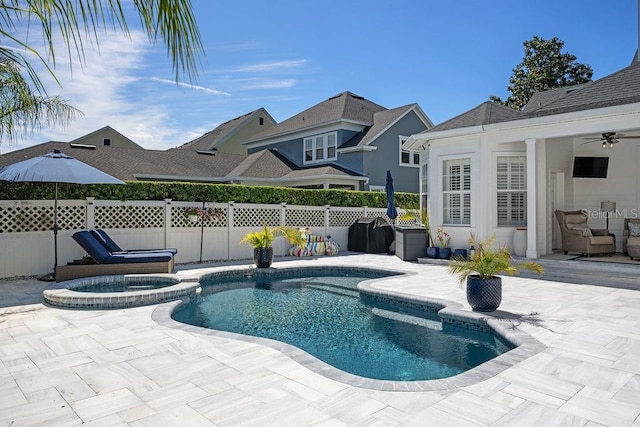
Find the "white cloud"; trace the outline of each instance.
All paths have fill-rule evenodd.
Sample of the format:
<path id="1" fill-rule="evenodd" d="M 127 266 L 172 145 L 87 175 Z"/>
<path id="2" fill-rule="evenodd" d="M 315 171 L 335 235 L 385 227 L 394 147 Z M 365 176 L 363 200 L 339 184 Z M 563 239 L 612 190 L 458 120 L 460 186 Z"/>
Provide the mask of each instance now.
<path id="1" fill-rule="evenodd" d="M 249 82 L 245 84 L 238 88 L 238 90 L 244 90 L 267 89 L 290 88 L 296 85 L 296 80 L 294 79 L 277 80 L 259 79 L 253 79 L 253 83 Z"/>
<path id="2" fill-rule="evenodd" d="M 154 77 L 152 77 L 151 80 L 169 84 L 175 85 L 186 88 L 213 94 L 216 95 L 231 96 L 231 94 L 227 92 L 220 91 L 218 90 L 196 85 L 186 83 L 182 82 L 177 82 L 173 80 L 165 79 Z"/>
<path id="3" fill-rule="evenodd" d="M 60 88 L 46 71 L 43 65 L 33 62 L 40 74 L 50 96 L 58 95 L 85 114 L 74 120 L 67 129 L 47 127 L 17 144 L 11 146 L 3 141 L 0 147 L 4 152 L 26 147 L 51 140 L 62 141 L 69 141 L 109 125 L 145 148 L 164 149 L 178 145 L 184 139 L 175 123 L 172 111 L 180 102 L 170 102 L 167 98 L 175 97 L 186 98 L 181 92 L 162 91 L 163 102 L 148 102 L 153 96 L 153 90 L 141 86 L 150 79 L 142 76 L 154 52 L 149 44 L 146 36 L 140 32 L 132 31 L 129 37 L 118 33 L 108 33 L 100 38 L 100 49 L 86 48 L 84 66 L 76 60 L 71 60 L 73 72 L 60 65 L 69 64 L 69 59 L 58 53 L 56 74 L 63 88 Z M 167 72 L 171 72 L 171 64 L 163 58 L 163 64 L 154 68 L 166 67 Z M 65 49 L 58 44 L 59 52 L 66 53 Z M 201 91 L 209 88 L 187 87 Z"/>
<path id="4" fill-rule="evenodd" d="M 293 60 L 290 60 L 267 62 L 236 67 L 227 70 L 224 72 L 235 72 L 258 73 L 271 72 L 278 71 L 286 69 L 296 69 L 301 67 L 305 65 L 308 61 L 305 59 L 297 59 Z"/>

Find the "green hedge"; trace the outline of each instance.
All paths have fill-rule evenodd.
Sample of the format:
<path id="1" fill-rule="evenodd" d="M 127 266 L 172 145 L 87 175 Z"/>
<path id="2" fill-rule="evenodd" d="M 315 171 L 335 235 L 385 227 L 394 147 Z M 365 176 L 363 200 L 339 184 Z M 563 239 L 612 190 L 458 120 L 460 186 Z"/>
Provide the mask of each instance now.
<path id="1" fill-rule="evenodd" d="M 271 187 L 219 184 L 201 184 L 174 182 L 151 182 L 131 181 L 124 185 L 89 185 L 59 184 L 58 195 L 59 199 L 84 199 L 89 196 L 104 200 L 159 200 L 170 199 L 182 201 L 234 202 L 241 203 L 274 204 L 285 202 L 292 205 L 321 206 L 325 205 L 350 207 L 355 206 L 387 207 L 387 200 L 385 192 L 373 192 L 338 190 L 312 190 L 281 187 Z M 18 183 L 0 182 L 0 200 L 50 200 L 54 198 L 54 184 L 44 183 Z M 396 206 L 408 209 L 416 209 L 419 205 L 419 196 L 414 193 L 399 193 L 395 194 Z"/>

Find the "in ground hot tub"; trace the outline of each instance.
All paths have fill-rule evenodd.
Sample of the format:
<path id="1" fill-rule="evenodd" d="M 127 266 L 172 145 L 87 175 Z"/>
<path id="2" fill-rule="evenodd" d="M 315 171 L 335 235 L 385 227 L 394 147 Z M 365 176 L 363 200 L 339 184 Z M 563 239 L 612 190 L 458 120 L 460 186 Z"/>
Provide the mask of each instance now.
<path id="1" fill-rule="evenodd" d="M 69 308 L 93 308 L 97 309 L 110 308 L 123 308 L 155 304 L 175 300 L 187 296 L 195 296 L 200 288 L 199 282 L 184 282 L 172 277 L 141 275 L 116 275 L 77 279 L 61 283 L 65 288 L 45 290 L 43 294 L 45 302 L 54 306 Z"/>

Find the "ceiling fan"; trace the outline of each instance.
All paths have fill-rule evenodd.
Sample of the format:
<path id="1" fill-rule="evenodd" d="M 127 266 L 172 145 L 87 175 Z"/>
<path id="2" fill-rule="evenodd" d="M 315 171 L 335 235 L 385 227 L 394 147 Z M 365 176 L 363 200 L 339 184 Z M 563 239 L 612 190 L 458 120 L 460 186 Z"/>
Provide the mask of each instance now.
<path id="1" fill-rule="evenodd" d="M 586 141 L 582 144 L 586 144 L 598 141 L 602 143 L 602 148 L 613 148 L 614 145 L 618 143 L 620 139 L 640 139 L 640 136 L 627 136 L 623 134 L 611 131 L 602 133 L 600 137 L 582 138 Z"/>

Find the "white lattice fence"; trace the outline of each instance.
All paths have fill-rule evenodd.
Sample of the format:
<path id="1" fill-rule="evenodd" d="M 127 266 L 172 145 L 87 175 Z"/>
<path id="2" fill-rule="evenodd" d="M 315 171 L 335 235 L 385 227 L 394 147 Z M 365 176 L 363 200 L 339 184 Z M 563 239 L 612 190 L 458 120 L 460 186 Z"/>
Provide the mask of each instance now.
<path id="1" fill-rule="evenodd" d="M 237 204 L 234 206 L 233 227 L 260 227 L 265 224 L 270 227 L 281 225 L 281 207 L 278 205 L 257 205 Z"/>
<path id="2" fill-rule="evenodd" d="M 325 227 L 325 215 L 326 207 L 298 206 L 287 206 L 285 210 L 285 225 L 293 227 Z"/>
<path id="3" fill-rule="evenodd" d="M 332 207 L 329 211 L 329 227 L 348 227 L 354 223 L 360 218 L 364 216 L 364 210 L 361 208 L 338 208 Z"/>
<path id="4" fill-rule="evenodd" d="M 108 201 L 89 198 L 85 200 L 61 200 L 58 205 L 58 258 L 61 265 L 84 256 L 84 251 L 70 238 L 77 229 L 104 228 L 123 249 L 173 247 L 178 248 L 177 263 L 184 263 L 205 260 L 252 259 L 252 246 L 238 244 L 247 232 L 257 230 L 265 224 L 270 227 L 284 225 L 296 227 L 308 227 L 316 234 L 330 235 L 346 251 L 349 226 L 363 216 L 386 218 L 386 210 L 361 207 L 302 206 L 281 204 L 275 205 L 208 203 L 182 202 L 168 200 L 158 201 Z M 53 265 L 53 201 L 0 201 L 0 277 L 10 277 L 22 275 L 37 275 L 49 272 Z M 274 248 L 277 255 L 284 255 L 290 245 L 283 239 L 278 239 Z M 186 208 L 201 208 L 201 215 L 194 224 L 187 217 Z"/>
<path id="5" fill-rule="evenodd" d="M 52 230 L 54 221 L 54 201 L 39 202 L 35 201 L 3 201 L 0 205 L 0 233 L 15 233 Z M 85 223 L 85 207 L 83 202 L 64 200 L 58 201 L 58 216 L 57 221 L 59 230 L 75 230 L 83 228 Z"/>
<path id="6" fill-rule="evenodd" d="M 108 204 L 101 202 L 94 207 L 94 226 L 97 228 L 116 229 L 123 228 L 133 229 L 140 228 L 163 228 L 165 225 L 165 211 L 163 202 L 155 202 L 153 206 L 148 202 L 123 202 L 119 205 Z"/>
<path id="7" fill-rule="evenodd" d="M 171 214 L 171 227 L 180 228 L 191 228 L 195 227 L 200 228 L 202 225 L 202 221 L 204 221 L 204 227 L 227 227 L 228 221 L 228 208 L 226 204 L 204 203 L 206 204 L 187 202 L 177 202 L 173 201 L 170 206 Z M 187 213 L 187 209 L 197 209 L 196 221 L 192 223 Z"/>

